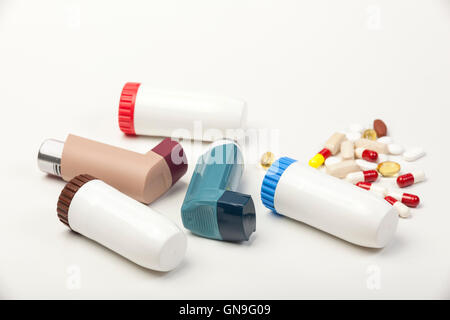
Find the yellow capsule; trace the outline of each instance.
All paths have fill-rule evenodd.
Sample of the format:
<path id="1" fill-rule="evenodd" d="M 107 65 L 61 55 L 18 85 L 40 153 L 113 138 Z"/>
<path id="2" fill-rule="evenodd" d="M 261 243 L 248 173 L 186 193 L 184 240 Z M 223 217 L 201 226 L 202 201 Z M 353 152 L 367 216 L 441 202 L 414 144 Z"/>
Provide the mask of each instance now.
<path id="1" fill-rule="evenodd" d="M 323 155 L 319 153 L 318 152 L 315 156 L 310 159 L 309 164 L 311 167 L 316 168 L 320 167 L 320 166 L 324 163 L 325 159 Z"/>
<path id="2" fill-rule="evenodd" d="M 377 140 L 377 134 L 375 130 L 371 129 L 368 129 L 364 131 L 362 137 L 366 139 L 373 140 Z"/>
<path id="3" fill-rule="evenodd" d="M 271 152 L 267 152 L 263 154 L 261 158 L 260 163 L 263 168 L 263 169 L 267 170 L 272 164 L 275 160 L 275 155 Z"/>
<path id="4" fill-rule="evenodd" d="M 401 165 L 396 162 L 390 161 L 386 161 L 378 164 L 377 169 L 377 170 L 382 176 L 387 177 L 391 177 L 396 176 L 399 172 L 401 167 L 399 166 Z"/>

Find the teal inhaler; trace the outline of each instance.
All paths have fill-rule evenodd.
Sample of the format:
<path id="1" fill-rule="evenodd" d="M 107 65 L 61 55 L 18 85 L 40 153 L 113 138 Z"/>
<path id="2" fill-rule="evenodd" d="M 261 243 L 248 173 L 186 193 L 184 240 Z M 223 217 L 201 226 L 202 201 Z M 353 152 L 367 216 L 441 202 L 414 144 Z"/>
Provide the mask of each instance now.
<path id="1" fill-rule="evenodd" d="M 250 195 L 240 193 L 236 191 L 238 187 L 244 168 L 242 151 L 236 143 L 230 140 L 222 140 L 212 144 L 208 151 L 201 156 L 197 163 L 184 200 L 181 210 L 183 225 L 193 233 L 207 238 L 230 241 L 247 241 L 256 228 L 256 219 L 254 203 Z"/>

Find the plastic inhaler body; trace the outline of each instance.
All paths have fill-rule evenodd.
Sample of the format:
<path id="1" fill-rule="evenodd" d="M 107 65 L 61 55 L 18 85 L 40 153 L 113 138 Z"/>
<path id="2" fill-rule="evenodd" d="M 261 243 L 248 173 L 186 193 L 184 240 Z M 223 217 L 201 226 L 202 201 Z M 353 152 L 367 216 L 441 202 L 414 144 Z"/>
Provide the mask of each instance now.
<path id="1" fill-rule="evenodd" d="M 247 107 L 244 101 L 232 98 L 191 92 L 178 92 L 167 90 L 158 90 L 139 83 L 128 82 L 124 85 L 119 102 L 119 128 L 125 133 L 131 135 L 141 135 L 160 136 L 208 141 L 212 141 L 227 137 L 227 130 L 246 129 Z"/>
<path id="2" fill-rule="evenodd" d="M 386 202 L 357 187 L 339 179 L 332 177 L 287 157 L 283 157 L 272 164 L 264 178 L 261 190 L 261 198 L 264 205 L 273 211 L 280 214 L 305 223 L 316 228 L 352 243 L 367 247 L 382 248 L 389 242 L 395 233 L 398 221 L 397 212 Z"/>
<path id="3" fill-rule="evenodd" d="M 49 139 L 42 144 L 38 155 L 38 166 L 42 171 L 59 176 L 68 181 L 80 174 L 89 174 L 104 181 L 120 191 L 137 200 L 147 204 L 152 202 L 163 194 L 187 172 L 187 161 L 183 149 L 179 143 L 168 138 L 164 140 L 146 154 L 142 154 L 69 134 L 65 142 Z"/>
<path id="4" fill-rule="evenodd" d="M 167 218 L 141 203 L 129 197 L 103 182 L 88 175 L 80 175 L 71 180 L 62 191 L 58 201 L 57 210 L 59 219 L 74 231 L 87 237 L 97 242 L 139 265 L 153 270 L 168 271 L 177 267 L 185 256 L 187 239 L 185 235 L 180 228 Z"/>
<path id="5" fill-rule="evenodd" d="M 238 145 L 231 141 L 223 140 L 213 144 L 208 151 L 199 158 L 187 191 L 181 210 L 183 225 L 193 233 L 208 238 L 229 241 L 241 241 L 248 240 L 251 234 L 256 230 L 256 218 L 254 204 L 251 196 L 236 192 L 244 167 L 242 154 Z"/>

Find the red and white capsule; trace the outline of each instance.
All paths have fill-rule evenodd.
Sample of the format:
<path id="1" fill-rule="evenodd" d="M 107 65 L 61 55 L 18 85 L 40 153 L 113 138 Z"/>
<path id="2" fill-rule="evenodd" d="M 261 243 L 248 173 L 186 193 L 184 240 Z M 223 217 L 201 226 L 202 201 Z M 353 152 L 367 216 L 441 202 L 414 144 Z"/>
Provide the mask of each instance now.
<path id="1" fill-rule="evenodd" d="M 327 158 L 331 156 L 332 152 L 327 148 L 323 148 L 322 150 L 317 153 L 314 157 L 310 159 L 309 164 L 311 167 L 316 168 L 320 167 L 325 161 Z"/>
<path id="2" fill-rule="evenodd" d="M 387 188 L 383 187 L 384 186 L 375 185 L 370 182 L 365 182 L 359 181 L 361 182 L 357 182 L 356 185 L 357 186 L 363 189 L 374 192 L 375 193 L 378 195 L 382 196 L 384 198 L 388 193 L 388 192 Z"/>
<path id="3" fill-rule="evenodd" d="M 364 147 L 360 147 L 360 148 L 355 149 L 355 156 L 358 158 L 371 162 L 376 162 L 378 159 L 378 153 L 375 151 L 363 148 Z"/>
<path id="4" fill-rule="evenodd" d="M 404 218 L 408 218 L 410 215 L 410 209 L 405 205 L 396 199 L 391 196 L 386 196 L 385 199 L 388 202 L 396 209 L 400 217 Z"/>
<path id="5" fill-rule="evenodd" d="M 388 195 L 403 203 L 404 204 L 409 207 L 413 207 L 414 208 L 418 206 L 420 202 L 420 199 L 417 195 L 395 191 L 392 191 L 388 193 Z"/>
<path id="6" fill-rule="evenodd" d="M 397 185 L 401 188 L 403 188 L 425 180 L 425 174 L 423 170 L 419 170 L 405 174 L 402 175 L 397 178 Z"/>
<path id="7" fill-rule="evenodd" d="M 318 152 L 320 154 L 325 158 L 323 159 L 327 159 L 330 155 L 331 157 L 331 151 L 329 149 L 325 148 L 322 149 L 322 150 Z"/>
<path id="8" fill-rule="evenodd" d="M 365 171 L 352 172 L 348 174 L 347 175 L 345 179 L 345 180 L 353 184 L 355 184 L 362 181 L 365 182 L 373 182 L 377 180 L 378 176 L 378 172 L 375 170 L 367 170 Z"/>

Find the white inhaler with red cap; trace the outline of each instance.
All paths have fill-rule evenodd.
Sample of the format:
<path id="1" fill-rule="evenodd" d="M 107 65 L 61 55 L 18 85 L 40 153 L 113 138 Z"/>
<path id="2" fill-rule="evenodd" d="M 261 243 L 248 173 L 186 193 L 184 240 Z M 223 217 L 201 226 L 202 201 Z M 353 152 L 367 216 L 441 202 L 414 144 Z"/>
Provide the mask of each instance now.
<path id="1" fill-rule="evenodd" d="M 88 175 L 79 175 L 68 182 L 62 191 L 58 200 L 57 207 L 58 218 L 72 230 L 101 244 L 144 268 L 160 271 L 170 271 L 179 265 L 185 255 L 187 244 L 186 236 L 182 230 L 168 218 L 124 194 L 100 180 Z"/>
<path id="2" fill-rule="evenodd" d="M 159 136 L 207 141 L 213 141 L 224 138 L 230 138 L 236 140 L 240 139 L 241 131 L 246 128 L 247 108 L 245 101 L 228 97 L 188 92 L 181 92 L 155 89 L 139 83 L 128 82 L 124 86 L 120 97 L 119 108 L 119 127 L 127 135 L 140 135 Z"/>
<path id="3" fill-rule="evenodd" d="M 264 177 L 261 189 L 261 199 L 264 205 L 274 212 L 302 222 L 347 241 L 362 246 L 376 248 L 382 248 L 392 239 L 396 231 L 398 220 L 397 211 L 385 201 L 358 187 L 337 178 L 328 175 L 288 157 L 282 157 L 273 163 Z"/>

